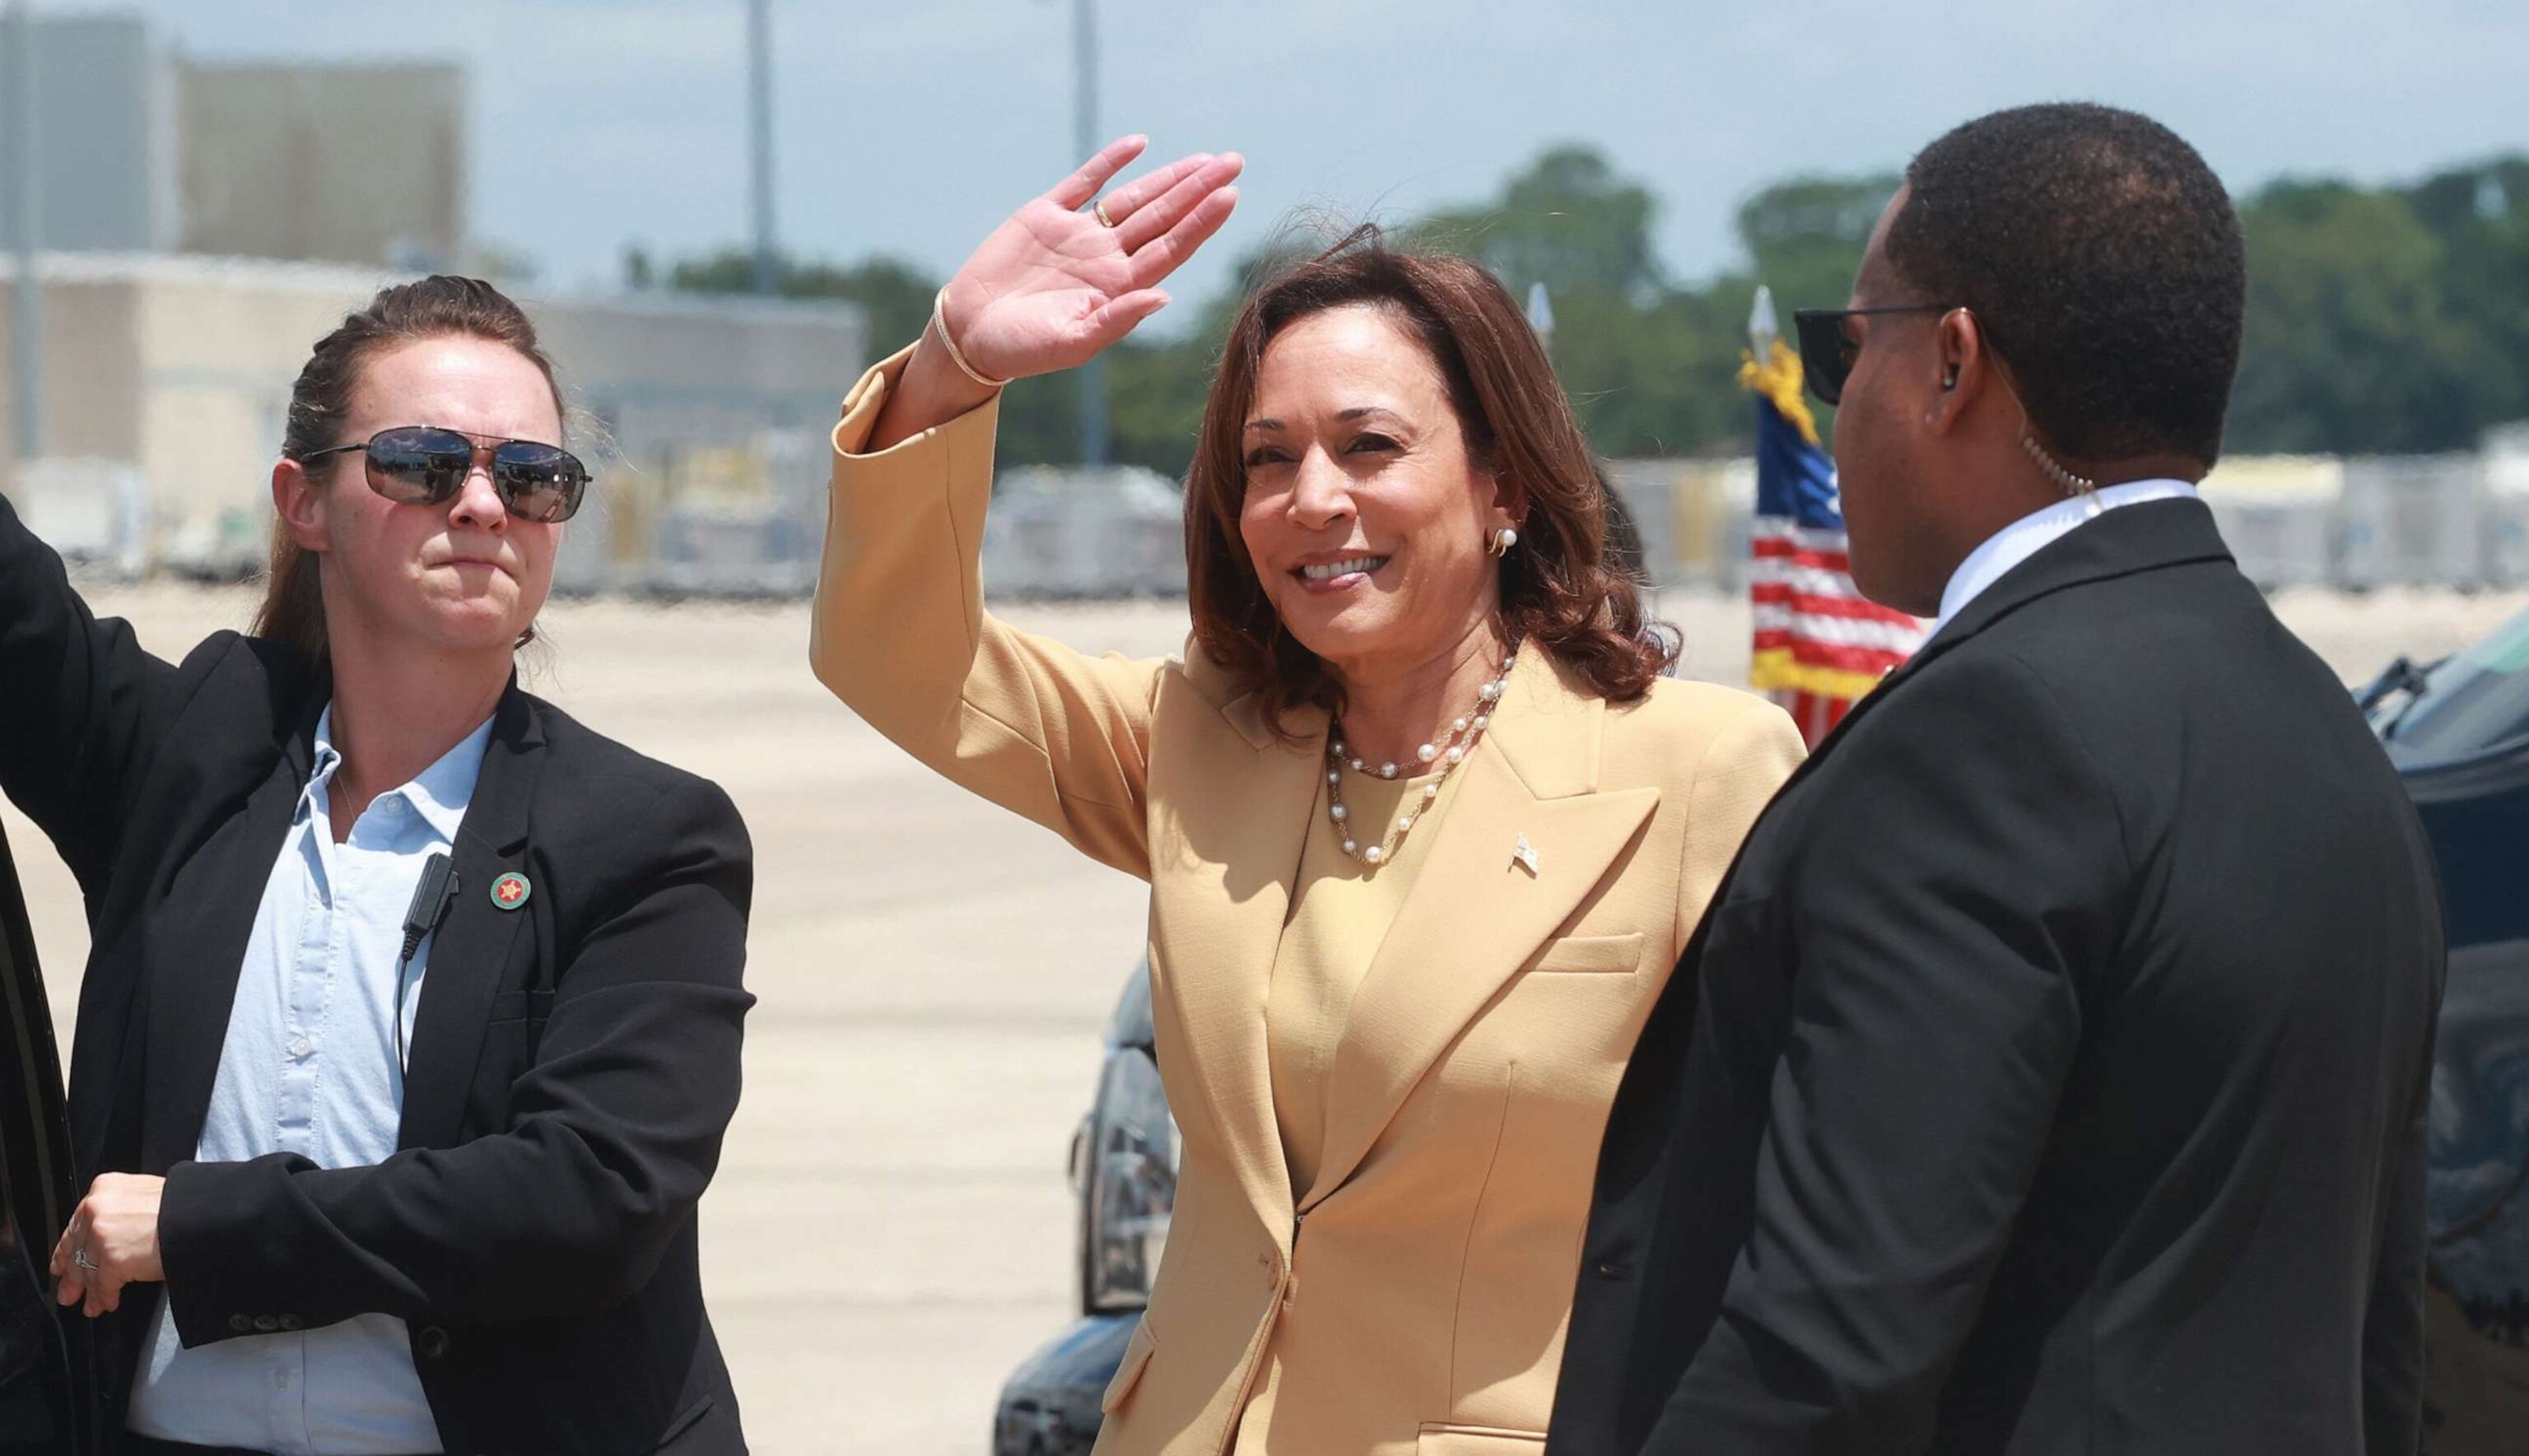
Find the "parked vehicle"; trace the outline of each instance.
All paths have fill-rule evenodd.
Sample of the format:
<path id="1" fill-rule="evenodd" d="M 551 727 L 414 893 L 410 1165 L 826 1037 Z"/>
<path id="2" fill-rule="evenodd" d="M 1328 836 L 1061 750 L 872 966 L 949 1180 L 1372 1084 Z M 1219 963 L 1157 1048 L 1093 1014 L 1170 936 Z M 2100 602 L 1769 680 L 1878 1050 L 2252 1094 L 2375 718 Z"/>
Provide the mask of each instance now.
<path id="1" fill-rule="evenodd" d="M 2433 1456 L 2491 1456 L 2521 1451 L 2529 1424 L 2529 613 L 2523 613 L 2478 644 L 2425 669 L 2399 658 L 2361 697 L 2364 707 L 2415 801 L 2441 868 L 2451 955 L 2435 1054 L 2429 1183 L 2427 1451 Z"/>
<path id="2" fill-rule="evenodd" d="M 1028 1358 L 1007 1379 L 994 1420 L 995 1456 L 1087 1456 L 1102 1421 L 1101 1400 L 1145 1307 L 1165 1242 L 1174 1200 L 1180 1142 L 1157 1069 L 1148 966 L 1134 968 L 1105 1034 L 1105 1050 L 1094 1101 L 1072 1142 L 1070 1168 L 1078 1203 L 1077 1269 L 1081 1311 L 1073 1322 Z"/>

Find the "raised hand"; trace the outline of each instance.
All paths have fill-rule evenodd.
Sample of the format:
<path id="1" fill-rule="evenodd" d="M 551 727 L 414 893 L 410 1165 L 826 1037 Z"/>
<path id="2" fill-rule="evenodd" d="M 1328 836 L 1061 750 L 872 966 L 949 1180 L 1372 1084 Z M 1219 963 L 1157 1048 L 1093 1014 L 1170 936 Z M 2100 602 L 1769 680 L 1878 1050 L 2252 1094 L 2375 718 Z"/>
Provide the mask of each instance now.
<path id="1" fill-rule="evenodd" d="M 1158 285 L 1216 232 L 1234 208 L 1243 161 L 1237 154 L 1195 154 L 1146 174 L 1099 199 L 1099 190 L 1145 148 L 1146 137 L 1121 138 L 1000 225 L 959 269 L 942 299 L 941 319 L 968 370 L 957 370 L 936 328 L 928 328 L 888 398 L 864 449 L 883 450 L 975 408 L 993 394 L 971 375 L 1006 381 L 1077 366 L 1117 341 L 1169 300 Z"/>
<path id="2" fill-rule="evenodd" d="M 1139 136 L 1116 140 L 1051 189 L 1018 209 L 971 255 L 948 285 L 942 316 L 958 351 L 977 373 L 1011 380 L 1076 366 L 1111 345 L 1169 300 L 1157 286 L 1215 233 L 1233 210 L 1242 159 L 1237 155 L 1193 154 L 1144 175 L 1107 194 L 1092 213 L 1081 211 L 1148 143 Z"/>

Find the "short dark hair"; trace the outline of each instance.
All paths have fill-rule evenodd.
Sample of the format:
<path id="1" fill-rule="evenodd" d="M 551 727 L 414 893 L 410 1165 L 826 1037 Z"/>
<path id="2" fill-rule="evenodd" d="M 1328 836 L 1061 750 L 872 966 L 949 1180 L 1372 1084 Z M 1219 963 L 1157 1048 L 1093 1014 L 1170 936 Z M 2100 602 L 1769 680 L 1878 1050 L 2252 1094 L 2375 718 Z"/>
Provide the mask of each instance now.
<path id="1" fill-rule="evenodd" d="M 1935 303 L 1964 305 L 1975 314 L 2009 370 L 2042 443 L 2074 459 L 2097 461 L 2171 452 L 2210 464 L 2216 459 L 2240 344 L 2246 285 L 2240 226 L 2227 191 L 2197 152 L 2168 128 L 2136 113 L 2095 104 L 2058 103 L 2002 110 L 1962 125 L 1925 147 L 1907 168 L 1908 199 L 1888 228 L 1883 254 L 1895 274 Z"/>

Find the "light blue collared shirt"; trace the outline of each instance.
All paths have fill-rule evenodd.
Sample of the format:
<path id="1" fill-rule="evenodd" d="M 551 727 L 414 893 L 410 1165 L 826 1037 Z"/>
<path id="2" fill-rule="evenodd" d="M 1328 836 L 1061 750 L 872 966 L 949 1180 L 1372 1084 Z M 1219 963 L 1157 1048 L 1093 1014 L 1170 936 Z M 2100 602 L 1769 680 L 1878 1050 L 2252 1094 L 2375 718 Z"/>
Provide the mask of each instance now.
<path id="1" fill-rule="evenodd" d="M 1958 567 L 1944 590 L 1939 617 L 1931 631 L 1937 633 L 1977 596 L 2029 557 L 2108 510 L 2159 500 L 2198 498 L 2196 487 L 2177 479 L 2151 479 L 2107 486 L 2085 496 L 2073 496 L 2052 504 L 2015 521 L 1978 546 Z"/>
<path id="2" fill-rule="evenodd" d="M 398 1148 L 404 1088 L 394 1032 L 403 925 L 428 855 L 450 851 L 477 781 L 493 724 L 487 721 L 411 782 L 373 800 L 340 845 L 332 835 L 328 786 L 342 759 L 330 740 L 330 705 L 315 728 L 312 771 L 259 906 L 243 958 L 196 1161 L 240 1161 L 288 1151 L 328 1168 L 375 1165 Z M 274 1452 L 279 1456 L 406 1456 L 443 1450 L 400 1319 L 373 1313 L 314 1330 L 247 1334 L 187 1351 L 162 1300 L 150 1354 L 129 1403 L 128 1428 L 158 1439 Z M 424 938 L 410 965 L 400 1014 L 409 1044 L 433 937 Z"/>

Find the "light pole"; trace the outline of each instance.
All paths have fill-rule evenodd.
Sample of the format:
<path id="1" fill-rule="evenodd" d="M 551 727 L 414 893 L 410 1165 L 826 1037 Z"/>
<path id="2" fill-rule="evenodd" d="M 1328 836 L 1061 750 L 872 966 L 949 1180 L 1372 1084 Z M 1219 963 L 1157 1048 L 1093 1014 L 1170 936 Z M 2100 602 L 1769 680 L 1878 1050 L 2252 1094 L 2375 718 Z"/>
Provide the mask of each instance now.
<path id="1" fill-rule="evenodd" d="M 769 297 L 779 292 L 775 228 L 770 0 L 748 0 L 750 149 L 753 230 L 753 281 L 755 294 Z"/>
<path id="2" fill-rule="evenodd" d="M 13 227 L 16 269 L 11 327 L 15 450 L 20 462 L 30 461 L 42 455 L 41 381 L 41 295 L 36 270 L 39 193 L 34 134 L 38 115 L 32 92 L 34 70 L 31 62 L 27 0 L 10 0 L 6 36 Z"/>
<path id="3" fill-rule="evenodd" d="M 1084 160 L 1093 155 L 1101 143 L 1097 111 L 1098 90 L 1095 0 L 1074 0 L 1075 114 L 1075 156 Z M 1103 357 L 1094 355 L 1081 369 L 1081 452 L 1084 468 L 1103 468 L 1109 461 L 1109 438 Z"/>

